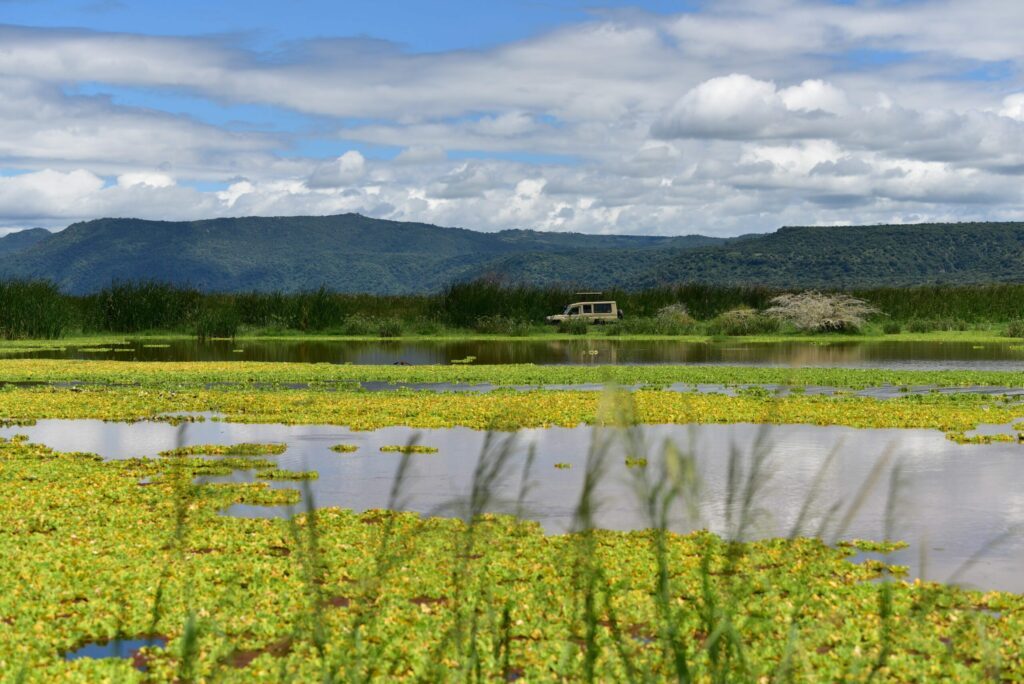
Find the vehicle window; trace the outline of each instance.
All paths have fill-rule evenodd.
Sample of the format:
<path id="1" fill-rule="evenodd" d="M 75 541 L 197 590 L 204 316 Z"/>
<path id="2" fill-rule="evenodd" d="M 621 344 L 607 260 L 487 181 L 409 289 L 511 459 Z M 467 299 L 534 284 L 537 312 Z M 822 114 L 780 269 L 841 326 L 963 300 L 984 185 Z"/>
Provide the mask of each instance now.
<path id="1" fill-rule="evenodd" d="M 594 314 L 612 314 L 612 307 L 611 303 L 598 303 L 594 305 Z"/>
<path id="2" fill-rule="evenodd" d="M 577 315 L 580 313 L 579 308 L 578 306 L 572 306 L 568 311 L 568 315 Z"/>
<path id="3" fill-rule="evenodd" d="M 592 305 L 588 304 L 584 304 L 583 307 L 583 313 L 588 314 L 589 314 L 593 313 L 593 309 Z"/>

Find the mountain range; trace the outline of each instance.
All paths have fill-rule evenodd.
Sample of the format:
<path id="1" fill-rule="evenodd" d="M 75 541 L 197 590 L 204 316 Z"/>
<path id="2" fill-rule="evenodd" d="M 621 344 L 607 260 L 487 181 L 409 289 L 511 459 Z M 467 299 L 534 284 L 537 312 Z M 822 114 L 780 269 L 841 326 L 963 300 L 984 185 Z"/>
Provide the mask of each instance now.
<path id="1" fill-rule="evenodd" d="M 173 222 L 118 218 L 75 223 L 60 232 L 32 229 L 0 237 L 0 278 L 47 278 L 74 295 L 93 292 L 115 281 L 156 280 L 216 291 L 295 291 L 325 286 L 338 291 L 395 294 L 437 291 L 451 282 L 479 277 L 498 277 L 507 282 L 602 289 L 611 287 L 640 288 L 674 283 L 751 284 L 793 288 L 843 288 L 940 283 L 1024 282 L 1024 223 L 974 223 L 814 227 L 784 227 L 775 232 L 726 239 L 695 235 L 672 237 L 607 235 L 511 230 L 489 233 L 346 214 L 320 217 L 252 217 Z"/>

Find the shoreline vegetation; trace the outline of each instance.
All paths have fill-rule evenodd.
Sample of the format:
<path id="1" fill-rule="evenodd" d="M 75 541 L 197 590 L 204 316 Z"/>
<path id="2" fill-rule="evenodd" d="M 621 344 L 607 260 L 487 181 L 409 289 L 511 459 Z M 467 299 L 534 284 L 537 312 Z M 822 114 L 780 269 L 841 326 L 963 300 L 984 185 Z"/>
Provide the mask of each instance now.
<path id="1" fill-rule="evenodd" d="M 502 285 L 489 280 L 453 284 L 436 294 L 395 296 L 348 294 L 321 289 L 297 293 L 202 293 L 197 290 L 156 283 L 116 283 L 90 295 L 70 296 L 45 281 L 0 281 L 0 339 L 56 339 L 108 334 L 171 333 L 206 339 L 308 335 L 361 339 L 492 337 L 496 339 L 546 337 L 555 332 L 568 337 L 591 335 L 639 339 L 663 336 L 702 339 L 733 336 L 794 339 L 807 335 L 792 318 L 773 316 L 779 298 L 799 299 L 799 294 L 766 287 L 683 285 L 636 291 L 608 290 L 600 298 L 616 300 L 626 315 L 622 322 L 590 327 L 575 320 L 555 328 L 544 324 L 544 316 L 561 312 L 567 304 L 584 299 L 570 289 Z M 853 297 L 867 305 L 861 313 L 826 330 L 848 337 L 981 331 L 992 337 L 1024 338 L 1024 283 L 981 286 L 930 286 L 857 290 L 830 293 L 831 298 Z"/>

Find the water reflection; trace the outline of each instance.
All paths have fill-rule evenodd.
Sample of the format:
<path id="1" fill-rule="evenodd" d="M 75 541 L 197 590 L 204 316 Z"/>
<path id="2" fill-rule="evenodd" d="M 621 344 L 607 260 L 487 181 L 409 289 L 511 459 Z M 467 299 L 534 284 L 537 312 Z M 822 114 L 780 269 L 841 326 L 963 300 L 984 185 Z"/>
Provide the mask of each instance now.
<path id="1" fill-rule="evenodd" d="M 705 527 L 720 533 L 726 532 L 729 452 L 734 447 L 748 458 L 760 436 L 770 445 L 765 482 L 758 499 L 761 514 L 751 533 L 756 536 L 786 535 L 791 529 L 830 451 L 836 454 L 822 481 L 804 529 L 815 531 L 835 502 L 849 502 L 889 449 L 894 459 L 882 463 L 879 480 L 851 520 L 844 536 L 879 540 L 886 535 L 887 477 L 897 463 L 903 480 L 896 503 L 892 534 L 911 543 L 911 548 L 891 554 L 889 561 L 910 566 L 913 574 L 944 580 L 995 536 L 1012 533 L 1005 543 L 987 550 L 963 576 L 965 582 L 982 587 L 1024 592 L 1024 542 L 1014 533 L 1024 522 L 1024 470 L 1019 466 L 1024 447 L 1015 444 L 957 445 L 933 430 L 857 430 L 848 427 L 740 425 L 646 426 L 641 429 L 653 467 L 658 466 L 657 451 L 668 439 L 694 453 L 701 486 L 694 502 L 698 517 L 690 519 L 680 507 L 674 519 L 674 530 L 683 531 Z M 289 449 L 275 460 L 284 469 L 317 469 L 321 478 L 309 483 L 315 504 L 363 510 L 385 506 L 401 455 L 379 452 L 381 446 L 414 440 L 439 449 L 439 453 L 414 456 L 402 496 L 407 508 L 425 513 L 450 512 L 452 504 L 466 497 L 486 434 L 468 429 L 420 430 L 398 427 L 358 433 L 336 426 L 249 425 L 212 422 L 173 426 L 161 423 L 126 424 L 84 420 L 43 420 L 35 426 L 1 429 L 0 437 L 21 433 L 61 451 L 92 451 L 114 459 L 153 454 L 176 446 L 207 443 L 284 442 Z M 514 511 L 527 450 L 533 445 L 536 455 L 523 512 L 555 534 L 570 529 L 595 428 L 580 427 L 525 430 L 502 438 L 514 440 L 512 468 L 495 486 L 495 510 Z M 615 455 L 598 490 L 597 524 L 610 529 L 637 529 L 647 524 L 631 483 L 632 471 Z M 268 516 L 287 514 L 283 509 L 234 506 L 230 514 Z M 343 442 L 361 447 L 353 454 L 335 454 L 328 447 Z M 240 472 L 214 481 L 251 481 L 252 473 Z M 555 463 L 571 463 L 571 469 L 555 469 Z M 274 482 L 273 487 L 295 487 L 294 483 Z"/>
<path id="2" fill-rule="evenodd" d="M 161 637 L 137 638 L 136 639 L 122 638 L 104 642 L 93 642 L 85 644 L 74 650 L 65 654 L 64 659 L 70 661 L 86 658 L 96 659 L 111 658 L 125 658 L 130 660 L 133 667 L 138 670 L 144 672 L 148 670 L 148 659 L 139 652 L 144 648 L 162 648 L 166 646 L 167 640 Z"/>
<path id="3" fill-rule="evenodd" d="M 921 369 L 950 368 L 1024 370 L 1024 349 L 1019 342 L 991 343 L 867 341 L 863 342 L 811 343 L 805 342 L 745 343 L 739 339 L 720 342 L 636 341 L 594 338 L 574 340 L 464 341 L 337 341 L 323 340 L 225 341 L 169 340 L 155 347 L 153 339 L 97 348 L 73 347 L 20 353 L 6 352 L 5 357 L 164 361 L 253 361 L 344 364 L 446 364 L 473 356 L 477 364 L 708 364 L 775 366 L 859 367 Z"/>

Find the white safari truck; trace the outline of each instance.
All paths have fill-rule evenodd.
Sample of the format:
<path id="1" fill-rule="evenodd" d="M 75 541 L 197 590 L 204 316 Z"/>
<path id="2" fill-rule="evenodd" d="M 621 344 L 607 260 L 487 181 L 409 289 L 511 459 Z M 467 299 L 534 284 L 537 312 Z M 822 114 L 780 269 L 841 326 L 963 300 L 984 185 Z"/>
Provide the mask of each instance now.
<path id="1" fill-rule="evenodd" d="M 619 309 L 616 301 L 596 301 L 592 300 L 570 303 L 561 314 L 546 316 L 546 323 L 557 324 L 564 321 L 579 320 L 598 324 L 617 321 L 623 318 L 623 311 Z M 577 293 L 577 296 L 595 294 L 599 295 L 602 293 Z"/>

